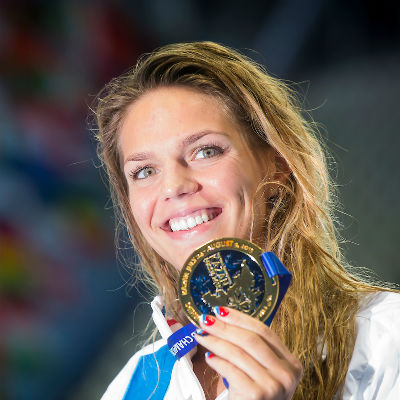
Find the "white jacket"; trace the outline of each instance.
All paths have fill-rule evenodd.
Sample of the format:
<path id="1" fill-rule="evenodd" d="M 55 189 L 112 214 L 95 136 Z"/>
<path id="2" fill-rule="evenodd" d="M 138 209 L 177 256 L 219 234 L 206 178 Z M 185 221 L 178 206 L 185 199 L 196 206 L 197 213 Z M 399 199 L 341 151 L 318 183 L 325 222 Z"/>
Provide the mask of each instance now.
<path id="1" fill-rule="evenodd" d="M 395 293 L 382 292 L 363 301 L 356 318 L 357 336 L 353 354 L 346 377 L 342 400 L 400 400 L 400 295 Z M 156 400 L 205 400 L 203 390 L 194 374 L 189 354 L 177 361 L 168 350 L 167 339 L 172 333 L 162 313 L 162 303 L 160 298 L 156 297 L 151 304 L 153 311 L 153 319 L 163 339 L 145 347 L 132 357 L 109 386 L 101 400 L 143 400 L 147 399 Z M 218 396 L 216 400 L 228 400 L 228 391 L 226 390 Z"/>

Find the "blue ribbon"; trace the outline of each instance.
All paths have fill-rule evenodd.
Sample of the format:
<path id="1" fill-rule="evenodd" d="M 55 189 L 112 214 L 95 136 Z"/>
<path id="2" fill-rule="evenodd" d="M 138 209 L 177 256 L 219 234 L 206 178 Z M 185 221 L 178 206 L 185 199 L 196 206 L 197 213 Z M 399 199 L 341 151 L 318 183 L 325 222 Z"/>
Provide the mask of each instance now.
<path id="1" fill-rule="evenodd" d="M 284 266 L 278 258 L 273 252 L 266 252 L 261 255 L 261 259 L 266 269 L 266 271 L 270 279 L 277 276 L 279 280 L 279 289 L 278 298 L 275 306 L 273 310 L 270 315 L 264 323 L 270 326 L 282 300 L 286 293 L 291 281 L 292 275 Z"/>
<path id="2" fill-rule="evenodd" d="M 170 351 L 178 360 L 182 357 L 192 349 L 198 344 L 194 338 L 194 334 L 197 328 L 193 323 L 189 323 L 178 330 L 174 333 L 168 337 L 167 341 L 168 347 Z"/>
<path id="3" fill-rule="evenodd" d="M 279 292 L 277 301 L 275 306 L 267 320 L 265 322 L 269 327 L 288 288 L 291 281 L 291 274 L 284 266 L 273 252 L 266 252 L 261 255 L 261 259 L 266 270 L 267 274 L 270 279 L 278 276 L 279 282 Z M 190 351 L 198 344 L 194 338 L 195 330 L 198 328 L 190 322 L 168 337 L 167 342 L 169 350 L 178 360 Z"/>

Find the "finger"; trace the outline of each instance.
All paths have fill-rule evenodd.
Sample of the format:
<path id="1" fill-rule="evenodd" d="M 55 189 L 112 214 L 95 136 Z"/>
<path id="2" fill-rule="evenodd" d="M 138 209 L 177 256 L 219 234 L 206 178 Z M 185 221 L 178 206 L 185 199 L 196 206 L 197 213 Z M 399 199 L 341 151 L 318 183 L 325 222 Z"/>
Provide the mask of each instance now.
<path id="1" fill-rule="evenodd" d="M 209 338 L 206 343 L 202 342 L 207 348 L 212 344 L 212 351 L 221 356 L 241 366 L 246 371 L 246 363 L 251 366 L 252 376 L 256 379 L 263 379 L 261 370 L 266 368 L 270 370 L 273 375 L 287 387 L 301 375 L 302 367 L 299 361 L 293 356 L 290 357 L 293 361 L 279 356 L 271 345 L 259 335 L 254 332 L 238 326 L 227 323 L 222 320 L 229 315 L 225 313 L 219 320 L 211 316 L 207 316 L 200 319 L 200 323 L 205 331 L 212 334 L 213 338 L 220 338 L 219 342 L 215 339 L 212 341 Z M 228 343 L 229 343 L 236 347 L 229 347 Z M 257 365 L 253 364 L 252 361 L 256 361 Z M 249 357 L 244 357 L 245 352 Z M 217 342 L 217 348 L 213 347 Z M 261 321 L 253 321 L 257 323 Z"/>
<path id="2" fill-rule="evenodd" d="M 226 307 L 215 307 L 214 310 L 216 318 L 228 324 L 242 328 L 255 333 L 268 343 L 280 359 L 281 358 L 285 359 L 291 362 L 297 360 L 282 342 L 278 336 L 264 323 L 249 315 L 234 309 Z"/>
<path id="3" fill-rule="evenodd" d="M 253 381 L 262 383 L 269 379 L 272 374 L 261 364 L 244 350 L 244 349 L 216 336 L 212 335 L 203 336 L 197 335 L 195 338 L 197 342 L 206 348 L 213 354 L 227 361 L 248 375 Z"/>
<path id="4" fill-rule="evenodd" d="M 222 376 L 224 376 L 229 386 L 230 399 L 231 398 L 262 399 L 271 398 L 280 398 L 284 396 L 285 390 L 279 382 L 277 382 L 271 375 L 260 384 L 256 382 L 246 373 L 228 361 L 212 353 L 206 353 L 206 361 L 209 366 Z"/>
<path id="5" fill-rule="evenodd" d="M 243 349 L 265 367 L 268 368 L 276 368 L 278 363 L 281 359 L 269 345 L 262 337 L 254 332 L 238 326 L 230 324 L 221 319 L 219 320 L 211 316 L 203 316 L 200 320 L 201 327 L 207 332 L 227 342 L 229 342 Z M 223 318 L 227 318 L 226 314 Z"/>

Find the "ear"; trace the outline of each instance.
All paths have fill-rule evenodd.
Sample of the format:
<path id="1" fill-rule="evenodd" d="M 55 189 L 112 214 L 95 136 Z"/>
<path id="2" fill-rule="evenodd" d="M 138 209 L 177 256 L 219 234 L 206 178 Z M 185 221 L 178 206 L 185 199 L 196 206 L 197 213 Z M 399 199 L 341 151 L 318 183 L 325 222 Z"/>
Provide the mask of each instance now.
<path id="1" fill-rule="evenodd" d="M 284 157 L 274 148 L 271 146 L 266 150 L 267 154 L 264 153 L 263 159 L 265 162 L 264 168 L 265 174 L 265 178 L 269 181 L 273 181 L 278 182 L 283 185 L 287 183 L 290 175 L 292 171 L 289 167 Z M 279 186 L 278 184 L 272 184 L 268 196 L 273 197 L 277 195 Z"/>
<path id="2" fill-rule="evenodd" d="M 276 169 L 275 176 L 276 174 L 275 179 L 280 181 L 282 184 L 286 184 L 289 177 L 292 172 L 287 162 L 280 153 L 278 153 L 274 148 L 273 150 L 275 154 L 275 157 L 274 157 Z"/>
<path id="3" fill-rule="evenodd" d="M 266 167 L 268 180 L 269 179 L 272 181 L 278 181 L 284 185 L 288 181 L 289 177 L 292 172 L 288 164 L 281 154 L 276 150 L 272 147 L 269 147 L 267 151 L 269 156 L 265 158 L 268 160 L 268 164 Z"/>

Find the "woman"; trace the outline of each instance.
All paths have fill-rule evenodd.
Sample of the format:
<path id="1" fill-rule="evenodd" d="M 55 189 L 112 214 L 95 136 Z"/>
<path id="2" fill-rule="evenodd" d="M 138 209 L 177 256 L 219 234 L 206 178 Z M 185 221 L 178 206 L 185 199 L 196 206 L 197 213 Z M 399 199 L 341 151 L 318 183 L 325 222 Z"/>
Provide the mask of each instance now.
<path id="1" fill-rule="evenodd" d="M 114 200 L 147 277 L 158 290 L 159 295 L 152 304 L 155 322 L 163 339 L 145 348 L 133 357 L 109 387 L 103 399 L 142 398 L 245 399 L 308 399 L 353 398 L 386 399 L 400 396 L 399 361 L 400 344 L 394 323 L 399 330 L 400 299 L 398 295 L 355 279 L 344 270 L 333 223 L 334 197 L 323 149 L 313 130 L 313 126 L 303 118 L 291 92 L 282 82 L 269 76 L 260 66 L 231 49 L 209 42 L 201 42 L 166 46 L 140 59 L 135 68 L 110 82 L 99 96 L 96 111 L 98 129 L 99 153 L 108 173 Z M 165 339 L 176 329 L 187 322 L 177 299 L 177 278 L 186 258 L 197 248 L 209 240 L 228 236 L 251 240 L 266 251 L 273 251 L 293 275 L 292 283 L 270 328 L 258 321 L 227 307 L 214 317 L 203 317 L 199 324 L 206 335 L 196 334 L 197 352 L 176 362 L 165 353 Z"/>

